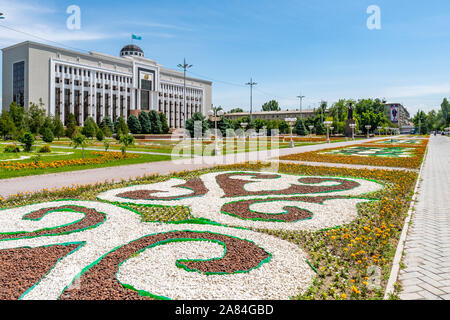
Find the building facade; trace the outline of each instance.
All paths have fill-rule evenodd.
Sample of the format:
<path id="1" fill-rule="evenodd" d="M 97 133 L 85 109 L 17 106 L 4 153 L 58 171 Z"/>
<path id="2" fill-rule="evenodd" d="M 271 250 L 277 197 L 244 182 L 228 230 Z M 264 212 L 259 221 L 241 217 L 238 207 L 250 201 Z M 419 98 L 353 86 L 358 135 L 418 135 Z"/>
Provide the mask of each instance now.
<path id="1" fill-rule="evenodd" d="M 274 119 L 284 120 L 287 118 L 307 118 L 313 116 L 316 110 L 302 110 L 301 112 L 298 110 L 285 110 L 283 111 L 272 111 L 252 112 L 252 116 L 253 120 L 257 119 L 268 120 L 276 120 Z M 250 116 L 250 112 L 243 112 L 241 113 L 227 113 L 223 116 L 230 120 L 235 120 L 240 119 L 244 117 Z"/>
<path id="2" fill-rule="evenodd" d="M 385 103 L 385 111 L 386 115 L 391 122 L 398 125 L 400 129 L 404 127 L 408 127 L 409 128 L 411 124 L 410 121 L 410 115 L 407 109 L 400 103 Z"/>
<path id="3" fill-rule="evenodd" d="M 3 108 L 7 109 L 13 101 L 28 108 L 30 103 L 39 103 L 41 98 L 46 108 L 47 114 L 61 119 L 64 123 L 70 113 L 74 114 L 80 126 L 89 116 L 98 122 L 108 115 L 114 122 L 119 116 L 126 118 L 132 114 L 137 115 L 143 111 L 155 110 L 166 115 L 169 127 L 173 129 L 184 127 L 184 73 L 164 68 L 155 61 L 145 58 L 142 49 L 135 45 L 127 45 L 121 51 L 119 57 L 96 52 L 83 53 L 29 41 L 3 48 Z M 212 82 L 196 78 L 186 77 L 186 121 L 196 112 L 200 112 L 206 116 L 212 105 Z"/>

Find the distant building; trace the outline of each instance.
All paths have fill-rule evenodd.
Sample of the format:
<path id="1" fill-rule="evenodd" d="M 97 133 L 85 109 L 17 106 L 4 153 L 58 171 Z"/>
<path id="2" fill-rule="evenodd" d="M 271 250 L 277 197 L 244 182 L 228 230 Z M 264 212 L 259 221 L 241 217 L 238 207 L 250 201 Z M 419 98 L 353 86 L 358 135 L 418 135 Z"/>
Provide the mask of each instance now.
<path id="1" fill-rule="evenodd" d="M 287 118 L 307 118 L 313 116 L 316 110 L 304 110 L 301 112 L 298 110 L 286 110 L 284 111 L 272 111 L 252 112 L 252 116 L 253 120 L 258 119 L 267 120 L 271 120 L 278 119 L 283 120 Z M 247 116 L 251 116 L 249 112 L 244 112 L 240 113 L 227 113 L 223 116 L 230 120 L 236 120 Z"/>
<path id="2" fill-rule="evenodd" d="M 29 41 L 26 41 L 3 49 L 3 108 L 7 109 L 13 101 L 28 108 L 30 102 L 38 103 L 41 98 L 48 114 L 64 121 L 70 113 L 74 114 L 81 126 L 89 116 L 99 122 L 107 115 L 114 121 L 120 116 L 126 118 L 131 114 L 137 115 L 143 111 L 155 110 L 166 115 L 170 128 L 182 128 L 184 123 L 183 82 L 183 72 L 164 68 L 155 61 L 145 58 L 143 50 L 135 45 L 127 45 L 121 51 L 119 57 L 96 52 L 83 53 Z M 212 105 L 212 81 L 186 77 L 186 119 L 190 119 L 195 112 L 200 112 L 206 116 Z"/>
<path id="3" fill-rule="evenodd" d="M 400 103 L 385 103 L 385 112 L 388 118 L 392 123 L 400 125 L 399 126 L 399 128 L 406 127 L 410 127 L 410 115 L 406 108 Z"/>

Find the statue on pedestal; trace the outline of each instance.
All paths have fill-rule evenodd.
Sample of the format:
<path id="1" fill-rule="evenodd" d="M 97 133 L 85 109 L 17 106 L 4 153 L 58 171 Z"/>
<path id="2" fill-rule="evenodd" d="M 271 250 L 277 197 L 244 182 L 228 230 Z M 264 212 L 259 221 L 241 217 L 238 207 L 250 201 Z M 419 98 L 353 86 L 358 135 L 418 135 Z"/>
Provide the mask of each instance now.
<path id="1" fill-rule="evenodd" d="M 352 129 L 350 126 L 350 124 L 356 124 L 356 122 L 353 117 L 353 112 L 354 108 L 352 103 L 349 103 L 348 110 L 348 118 L 346 122 L 346 126 L 345 133 L 346 137 L 352 137 Z"/>

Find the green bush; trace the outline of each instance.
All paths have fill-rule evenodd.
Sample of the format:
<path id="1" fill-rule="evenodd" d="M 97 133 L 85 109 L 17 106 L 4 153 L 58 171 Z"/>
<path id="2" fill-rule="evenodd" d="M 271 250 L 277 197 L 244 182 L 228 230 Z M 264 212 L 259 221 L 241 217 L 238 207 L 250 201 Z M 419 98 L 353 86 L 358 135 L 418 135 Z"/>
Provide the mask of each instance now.
<path id="1" fill-rule="evenodd" d="M 140 123 L 137 117 L 133 115 L 130 115 L 128 118 L 127 122 L 129 129 L 133 134 L 137 134 L 141 133 L 142 128 Z"/>
<path id="2" fill-rule="evenodd" d="M 97 125 L 94 120 L 90 117 L 84 122 L 84 126 L 81 132 L 84 135 L 88 138 L 93 138 L 99 130 L 98 126 Z"/>
<path id="3" fill-rule="evenodd" d="M 41 147 L 38 152 L 41 153 L 51 153 L 52 151 L 51 147 L 49 145 L 45 145 Z"/>
<path id="4" fill-rule="evenodd" d="M 52 129 L 48 127 L 47 127 L 43 129 L 42 136 L 43 141 L 47 143 L 52 143 L 54 140 L 54 135 Z"/>
<path id="5" fill-rule="evenodd" d="M 101 129 L 99 129 L 96 134 L 96 137 L 98 141 L 103 141 L 105 137 L 105 135 Z"/>
<path id="6" fill-rule="evenodd" d="M 26 152 L 30 152 L 35 141 L 34 136 L 31 132 L 25 132 L 23 136 L 21 137 L 20 141 L 23 145 L 25 153 Z"/>
<path id="7" fill-rule="evenodd" d="M 141 125 L 141 133 L 146 134 L 150 134 L 152 130 L 151 129 L 151 124 L 149 116 L 147 112 L 143 111 L 139 114 L 139 116 L 138 118 Z"/>
<path id="8" fill-rule="evenodd" d="M 14 145 L 7 145 L 4 150 L 4 153 L 18 153 L 20 152 L 20 148 L 18 146 Z"/>

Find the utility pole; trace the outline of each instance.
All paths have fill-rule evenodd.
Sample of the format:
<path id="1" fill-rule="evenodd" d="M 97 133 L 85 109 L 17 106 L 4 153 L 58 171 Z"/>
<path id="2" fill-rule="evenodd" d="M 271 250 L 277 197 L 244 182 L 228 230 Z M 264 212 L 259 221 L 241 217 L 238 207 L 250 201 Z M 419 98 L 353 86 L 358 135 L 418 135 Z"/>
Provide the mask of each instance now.
<path id="1" fill-rule="evenodd" d="M 421 132 L 421 112 L 419 108 L 419 114 L 418 112 L 419 120 L 419 131 L 418 133 L 420 136 Z"/>
<path id="2" fill-rule="evenodd" d="M 252 96 L 253 86 L 256 86 L 257 84 L 255 81 L 254 83 L 251 77 L 250 82 L 249 82 L 245 84 L 250 86 L 250 123 L 252 120 Z"/>
<path id="3" fill-rule="evenodd" d="M 184 139 L 186 139 L 186 97 L 186 70 L 194 66 L 186 63 L 186 59 L 184 57 L 184 61 L 183 64 L 179 64 L 178 67 L 183 69 L 184 71 L 184 81 L 183 100 L 183 117 L 185 133 L 184 134 Z"/>
<path id="4" fill-rule="evenodd" d="M 301 94 L 298 96 L 296 97 L 300 99 L 300 115 L 301 119 L 303 119 L 302 108 L 302 102 L 305 97 L 305 96 Z"/>

